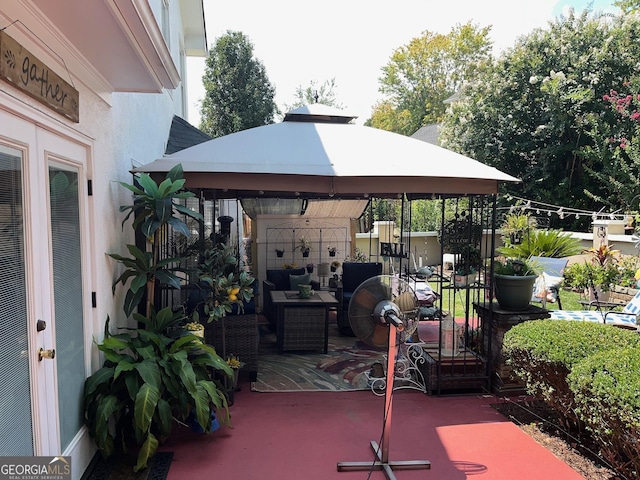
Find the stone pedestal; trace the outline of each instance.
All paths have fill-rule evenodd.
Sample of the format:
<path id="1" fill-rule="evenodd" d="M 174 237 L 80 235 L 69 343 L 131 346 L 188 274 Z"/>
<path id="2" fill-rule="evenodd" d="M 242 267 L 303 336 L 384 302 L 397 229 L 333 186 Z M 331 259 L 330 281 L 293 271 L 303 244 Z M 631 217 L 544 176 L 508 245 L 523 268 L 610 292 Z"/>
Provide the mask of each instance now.
<path id="1" fill-rule="evenodd" d="M 484 326 L 484 331 L 491 334 L 484 337 L 484 348 L 489 360 L 490 386 L 495 393 L 502 394 L 506 393 L 513 394 L 524 393 L 524 384 L 511 378 L 511 368 L 505 364 L 502 355 L 503 338 L 506 332 L 514 326 L 525 321 L 549 318 L 550 314 L 547 310 L 537 306 L 531 305 L 525 310 L 516 312 L 501 309 L 497 302 L 490 303 L 474 303 L 473 305 Z"/>

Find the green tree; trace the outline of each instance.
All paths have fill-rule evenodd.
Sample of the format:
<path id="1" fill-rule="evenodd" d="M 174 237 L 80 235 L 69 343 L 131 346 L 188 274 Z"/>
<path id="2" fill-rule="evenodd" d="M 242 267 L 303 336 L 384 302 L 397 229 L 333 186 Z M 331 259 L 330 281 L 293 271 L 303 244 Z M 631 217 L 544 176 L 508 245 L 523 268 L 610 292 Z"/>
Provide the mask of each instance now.
<path id="1" fill-rule="evenodd" d="M 296 89 L 293 104 L 284 104 L 284 111 L 286 112 L 302 106 L 317 103 L 342 109 L 343 105 L 337 101 L 335 93 L 337 86 L 334 77 L 330 80 L 325 80 L 320 86 L 316 80 L 312 80 L 309 85 L 305 89 L 300 84 Z"/>
<path id="2" fill-rule="evenodd" d="M 585 165 L 585 170 L 602 185 L 606 186 L 600 194 L 585 189 L 585 194 L 599 203 L 609 206 L 612 211 L 621 208 L 630 213 L 638 205 L 637 201 L 640 193 L 640 77 L 625 86 L 625 92 L 619 92 L 612 89 L 609 93 L 604 95 L 602 101 L 608 109 L 602 115 L 591 117 L 592 127 L 588 132 L 594 143 L 583 148 L 581 153 L 584 158 L 589 160 Z"/>
<path id="3" fill-rule="evenodd" d="M 613 88 L 621 92 L 624 84 L 636 75 L 640 46 L 640 22 L 631 15 L 616 17 L 593 15 L 587 11 L 578 16 L 572 12 L 566 17 L 559 17 L 545 29 L 539 29 L 520 39 L 516 45 L 496 61 L 484 65 L 472 81 L 464 88 L 460 99 L 451 105 L 440 132 L 443 145 L 522 179 L 522 183 L 505 186 L 505 190 L 535 200 L 593 210 L 602 207 L 593 198 L 607 198 L 608 186 L 589 172 L 602 170 L 602 159 L 585 155 L 585 149 L 595 143 L 588 133 L 595 119 L 605 119 L 609 113 L 601 98 Z M 593 193 L 590 198 L 585 191 Z"/>
<path id="4" fill-rule="evenodd" d="M 387 97 L 375 106 L 369 125 L 407 135 L 411 135 L 422 126 L 440 121 L 445 111 L 445 100 L 457 91 L 465 80 L 473 76 L 480 61 L 489 59 L 491 48 L 489 37 L 490 27 L 482 28 L 469 23 L 455 27 L 446 35 L 426 31 L 419 37 L 412 39 L 409 44 L 394 51 L 388 64 L 383 67 L 379 90 Z"/>
<path id="5" fill-rule="evenodd" d="M 254 127 L 273 123 L 277 108 L 274 102 L 275 89 L 268 79 L 264 65 L 253 56 L 253 45 L 247 37 L 240 32 L 227 31 L 226 35 L 218 38 L 206 61 L 206 66 L 203 81 L 206 93 L 201 108 L 201 129 L 213 137 L 217 137 Z"/>
<path id="6" fill-rule="evenodd" d="M 630 13 L 636 11 L 640 9 L 640 0 L 619 0 L 614 2 L 614 5 L 619 6 L 624 13 Z"/>

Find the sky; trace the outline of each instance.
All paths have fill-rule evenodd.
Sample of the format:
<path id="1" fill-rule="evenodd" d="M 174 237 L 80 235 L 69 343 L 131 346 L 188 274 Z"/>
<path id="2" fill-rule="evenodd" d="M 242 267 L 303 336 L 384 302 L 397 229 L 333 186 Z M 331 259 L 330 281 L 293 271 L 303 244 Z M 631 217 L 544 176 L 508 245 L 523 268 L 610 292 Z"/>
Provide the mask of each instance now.
<path id="1" fill-rule="evenodd" d="M 612 0 L 393 0 L 324 0 L 320 2 L 309 2 L 305 0 L 240 0 L 228 1 L 204 0 L 207 40 L 210 47 L 229 30 L 242 32 L 254 45 L 254 57 L 264 65 L 268 77 L 276 90 L 275 103 L 281 108 L 295 102 L 295 92 L 298 86 L 305 88 L 314 80 L 318 85 L 335 78 L 335 97 L 347 113 L 359 117 L 355 122 L 361 124 L 371 116 L 373 106 L 385 97 L 378 91 L 382 67 L 388 63 L 394 50 L 407 44 L 425 31 L 446 34 L 456 25 L 471 22 L 480 27 L 491 26 L 490 36 L 495 56 L 514 45 L 517 38 L 537 28 L 546 28 L 547 24 L 571 7 L 580 12 L 591 4 L 592 10 L 617 12 Z M 201 82 L 205 64 L 203 58 L 187 58 L 189 107 L 188 121 L 198 127 L 200 104 L 205 92 Z"/>

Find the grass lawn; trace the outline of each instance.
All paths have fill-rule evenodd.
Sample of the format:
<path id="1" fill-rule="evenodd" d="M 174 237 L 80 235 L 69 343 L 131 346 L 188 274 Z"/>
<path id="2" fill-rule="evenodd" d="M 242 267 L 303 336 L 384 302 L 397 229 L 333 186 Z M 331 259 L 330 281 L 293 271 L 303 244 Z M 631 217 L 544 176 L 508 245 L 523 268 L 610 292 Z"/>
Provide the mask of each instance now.
<path id="1" fill-rule="evenodd" d="M 445 311 L 452 311 L 456 312 L 456 316 L 461 316 L 465 309 L 466 296 L 462 293 L 465 290 L 458 290 L 455 296 L 455 304 L 452 303 L 453 289 L 443 289 L 442 294 L 441 308 Z M 562 289 L 560 294 L 563 310 L 582 310 L 585 308 L 580 305 L 579 300 L 583 298 L 578 292 Z M 557 303 L 552 303 L 548 302 L 545 307 L 549 310 L 555 310 L 559 309 Z M 469 315 L 473 315 L 472 310 Z M 539 306 L 542 304 L 534 304 Z"/>

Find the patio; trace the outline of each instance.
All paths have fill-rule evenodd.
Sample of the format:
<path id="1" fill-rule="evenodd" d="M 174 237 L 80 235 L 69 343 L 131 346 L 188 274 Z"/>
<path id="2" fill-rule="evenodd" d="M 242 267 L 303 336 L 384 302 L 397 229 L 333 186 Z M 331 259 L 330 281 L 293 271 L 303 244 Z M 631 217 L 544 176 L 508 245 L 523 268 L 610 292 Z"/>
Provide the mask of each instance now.
<path id="1" fill-rule="evenodd" d="M 368 478 L 366 472 L 337 472 L 337 462 L 374 460 L 369 441 L 380 439 L 384 399 L 366 391 L 350 392 L 259 393 L 250 391 L 249 382 L 244 382 L 231 409 L 232 430 L 224 427 L 208 436 L 194 433 L 185 428 L 178 429 L 160 450 L 174 452 L 167 480 L 195 480 L 213 478 L 252 480 L 299 479 L 312 480 Z M 466 478 L 524 480 L 555 479 L 571 480 L 584 478 L 490 406 L 501 400 L 493 395 L 438 397 L 408 391 L 395 394 L 394 401 L 395 412 L 390 439 L 390 460 L 427 460 L 431 462 L 431 470 L 405 470 L 395 472 L 399 479 L 453 480 Z M 382 479 L 385 475 L 377 470 L 369 478 Z"/>

